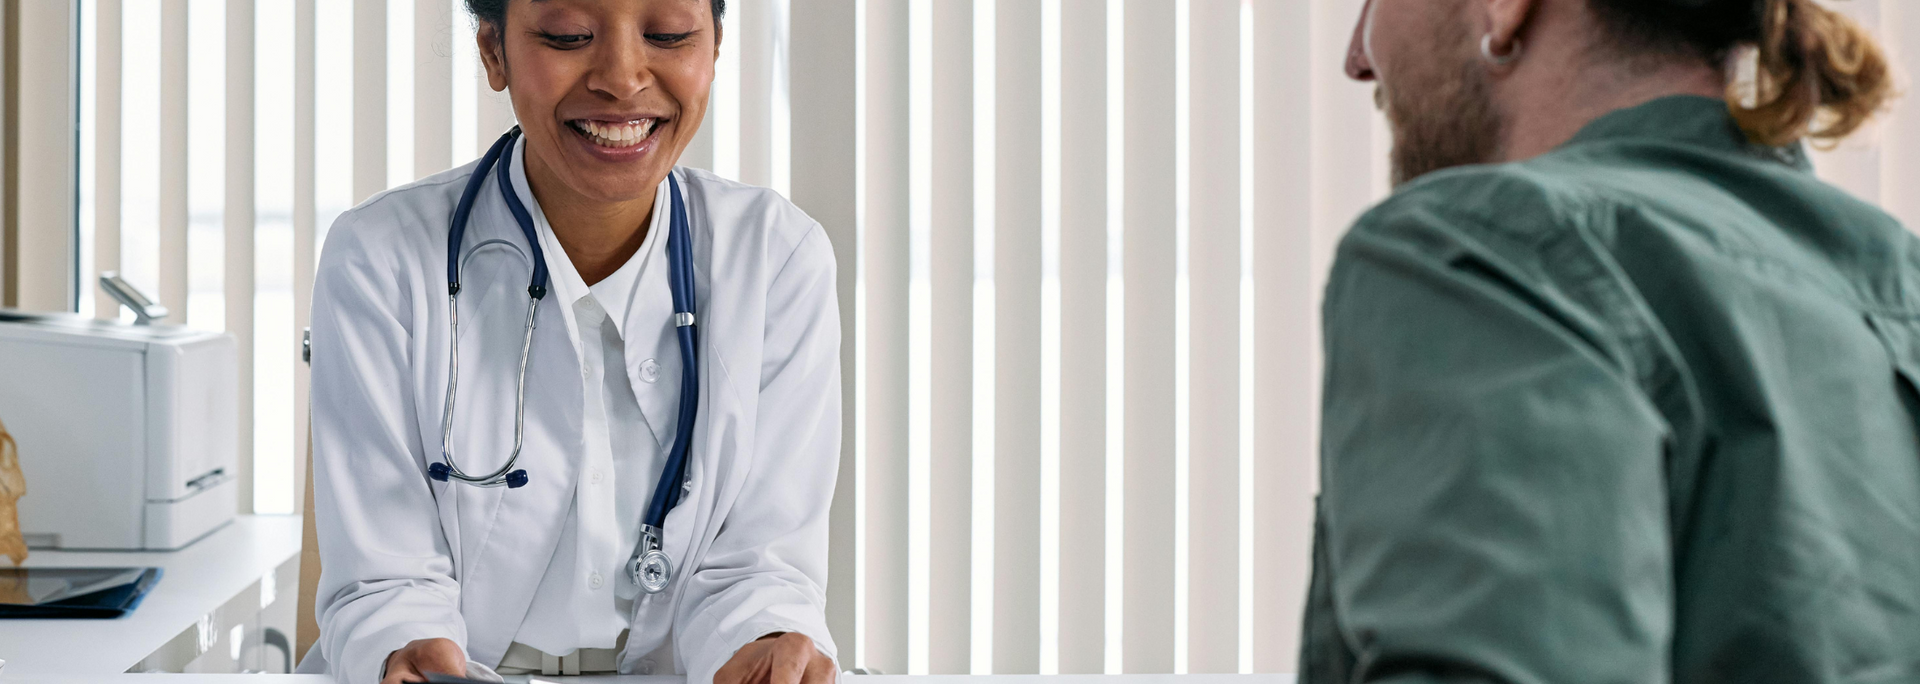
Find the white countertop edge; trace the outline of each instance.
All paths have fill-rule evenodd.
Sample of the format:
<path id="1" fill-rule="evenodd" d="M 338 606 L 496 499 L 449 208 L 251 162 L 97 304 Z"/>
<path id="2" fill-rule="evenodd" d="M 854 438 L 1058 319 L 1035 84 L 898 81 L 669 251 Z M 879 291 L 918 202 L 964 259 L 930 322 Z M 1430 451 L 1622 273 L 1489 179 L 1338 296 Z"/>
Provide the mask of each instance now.
<path id="1" fill-rule="evenodd" d="M 180 550 L 169 552 L 129 551 L 33 551 L 25 567 L 161 567 L 164 572 L 159 582 L 131 614 L 108 620 L 0 620 L 0 660 L 6 661 L 0 679 L 9 682 L 32 676 L 93 676 L 123 673 L 207 615 L 299 554 L 302 541 L 301 517 L 288 515 L 244 516 Z M 298 587 L 276 587 L 277 600 L 295 600 Z M 85 678 L 49 681 L 93 681 Z"/>

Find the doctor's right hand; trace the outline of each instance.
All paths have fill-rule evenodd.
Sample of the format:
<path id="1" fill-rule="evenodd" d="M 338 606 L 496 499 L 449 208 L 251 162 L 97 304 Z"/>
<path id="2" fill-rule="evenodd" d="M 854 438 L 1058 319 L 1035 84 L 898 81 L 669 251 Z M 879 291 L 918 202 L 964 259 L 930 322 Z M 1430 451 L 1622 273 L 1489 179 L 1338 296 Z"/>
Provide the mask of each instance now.
<path id="1" fill-rule="evenodd" d="M 459 676 L 465 676 L 467 660 L 463 651 L 454 641 L 443 638 L 413 640 L 402 648 L 393 652 L 386 661 L 385 672 L 380 684 L 399 684 L 403 682 L 421 682 L 426 680 L 425 674 L 429 672 Z"/>

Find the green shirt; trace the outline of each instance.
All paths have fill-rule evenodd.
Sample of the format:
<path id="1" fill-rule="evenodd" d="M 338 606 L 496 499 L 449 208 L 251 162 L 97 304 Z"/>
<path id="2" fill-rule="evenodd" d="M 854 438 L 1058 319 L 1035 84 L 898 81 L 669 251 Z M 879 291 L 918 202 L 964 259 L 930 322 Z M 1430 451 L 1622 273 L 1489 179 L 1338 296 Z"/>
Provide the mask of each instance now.
<path id="1" fill-rule="evenodd" d="M 1655 683 L 1660 682 L 1916 682 L 1920 673 L 1920 242 L 1886 214 L 1814 178 L 1799 150 L 1751 146 L 1718 100 L 1676 96 L 1605 115 L 1559 149 L 1528 161 L 1437 172 L 1408 185 L 1360 219 L 1341 244 L 1326 294 L 1322 484 L 1301 659 L 1302 684 L 1373 682 Z"/>

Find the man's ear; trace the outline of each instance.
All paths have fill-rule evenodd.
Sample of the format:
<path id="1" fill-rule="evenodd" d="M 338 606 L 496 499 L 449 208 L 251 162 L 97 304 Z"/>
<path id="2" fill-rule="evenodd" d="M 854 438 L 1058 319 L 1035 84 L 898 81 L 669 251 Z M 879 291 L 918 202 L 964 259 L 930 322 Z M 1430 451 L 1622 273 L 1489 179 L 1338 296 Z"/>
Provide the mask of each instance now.
<path id="1" fill-rule="evenodd" d="M 503 38 L 498 28 L 493 23 L 481 21 L 475 37 L 479 54 L 488 77 L 489 86 L 496 92 L 504 92 L 508 85 Z"/>
<path id="2" fill-rule="evenodd" d="M 1486 35 L 1490 37 L 1491 47 L 1494 54 L 1507 54 L 1512 52 L 1516 43 L 1542 0 L 1483 0 L 1487 20 Z"/>

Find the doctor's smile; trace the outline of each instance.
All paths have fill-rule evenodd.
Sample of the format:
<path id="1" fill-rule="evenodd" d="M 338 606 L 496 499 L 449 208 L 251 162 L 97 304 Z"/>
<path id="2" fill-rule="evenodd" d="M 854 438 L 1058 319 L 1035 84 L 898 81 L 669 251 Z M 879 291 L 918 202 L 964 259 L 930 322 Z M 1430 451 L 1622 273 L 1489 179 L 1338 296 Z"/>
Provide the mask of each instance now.
<path id="1" fill-rule="evenodd" d="M 664 120 L 656 117 L 629 117 L 604 120 L 588 119 L 577 119 L 566 121 L 567 126 L 591 143 L 598 153 L 626 152 L 643 153 L 638 147 L 646 143 L 650 149 L 655 140 L 653 133 Z"/>

